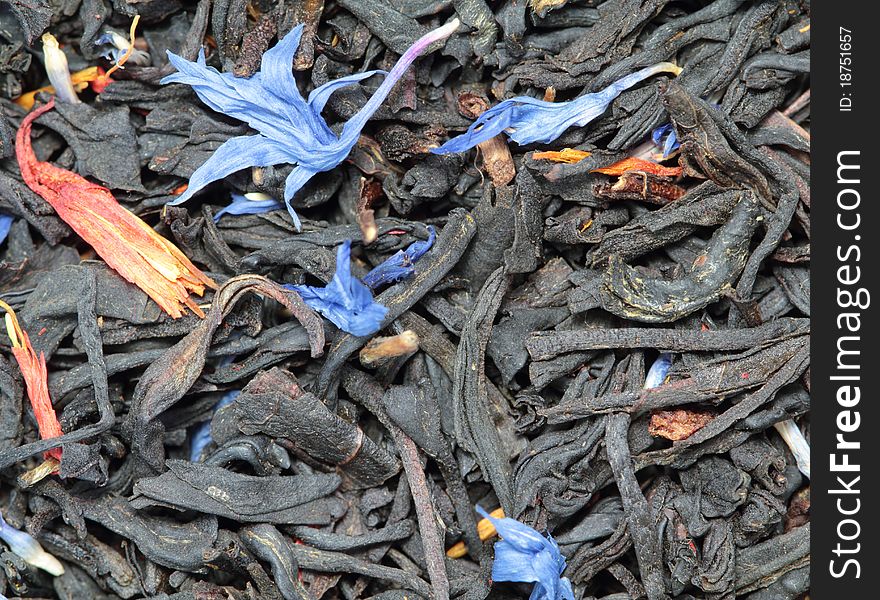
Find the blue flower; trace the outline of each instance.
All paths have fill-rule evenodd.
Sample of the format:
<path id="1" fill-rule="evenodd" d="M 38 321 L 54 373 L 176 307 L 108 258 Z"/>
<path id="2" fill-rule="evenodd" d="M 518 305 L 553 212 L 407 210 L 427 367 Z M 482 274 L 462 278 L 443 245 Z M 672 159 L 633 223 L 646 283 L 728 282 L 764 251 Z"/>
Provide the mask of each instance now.
<path id="1" fill-rule="evenodd" d="M 214 215 L 213 219 L 215 223 L 225 214 L 237 215 L 258 214 L 271 211 L 282 208 L 282 203 L 264 194 L 256 193 L 249 193 L 244 195 L 236 194 L 232 194 L 232 202 Z"/>
<path id="2" fill-rule="evenodd" d="M 200 51 L 198 61 L 194 63 L 168 52 L 169 60 L 179 71 L 162 79 L 162 83 L 183 83 L 191 85 L 202 101 L 212 109 L 243 121 L 260 133 L 253 136 L 233 137 L 220 146 L 208 160 L 193 173 L 186 191 L 169 204 L 176 205 L 186 201 L 207 185 L 241 169 L 287 163 L 296 165 L 285 182 L 284 201 L 298 230 L 301 223 L 289 203 L 295 193 L 317 173 L 332 169 L 345 159 L 359 138 L 362 129 L 412 62 L 431 44 L 452 34 L 460 24 L 457 18 L 450 23 L 430 32 L 415 42 L 401 57 L 360 111 L 344 124 L 340 135 L 335 134 L 322 117 L 321 112 L 332 93 L 341 88 L 358 82 L 382 71 L 366 71 L 331 81 L 313 90 L 306 101 L 300 96 L 292 70 L 292 62 L 303 31 L 302 24 L 296 27 L 262 56 L 261 70 L 249 78 L 239 78 L 206 66 L 204 51 Z"/>
<path id="3" fill-rule="evenodd" d="M 502 539 L 494 544 L 495 555 L 492 574 L 493 581 L 527 582 L 535 584 L 529 600 L 575 600 L 569 579 L 561 576 L 567 564 L 556 543 L 551 536 L 544 537 L 534 529 L 520 522 L 510 518 L 496 519 L 486 512 L 479 505 L 475 508 L 481 516 L 490 520 Z"/>
<path id="4" fill-rule="evenodd" d="M 114 31 L 107 31 L 100 35 L 93 43 L 97 46 L 111 46 L 103 49 L 101 56 L 117 64 L 129 49 L 131 45 L 130 41 L 125 37 Z M 137 49 L 133 49 L 131 54 L 126 62 L 136 65 L 143 66 L 149 65 L 150 61 L 150 55 L 146 52 Z M 125 69 L 121 65 L 120 69 Z"/>
<path id="5" fill-rule="evenodd" d="M 405 250 L 400 250 L 370 271 L 362 281 L 370 288 L 374 290 L 383 285 L 404 279 L 413 274 L 415 270 L 415 262 L 431 248 L 434 242 L 436 234 L 432 226 L 427 227 L 429 238 L 425 241 L 417 241 L 413 243 Z"/>
<path id="6" fill-rule="evenodd" d="M 672 365 L 672 354 L 668 353 L 661 353 L 649 369 L 643 388 L 648 389 L 659 387 L 663 384 Z"/>
<path id="7" fill-rule="evenodd" d="M 58 559 L 44 550 L 38 541 L 29 534 L 14 528 L 6 523 L 0 513 L 0 538 L 9 546 L 10 550 L 30 565 L 43 570 L 55 576 L 59 576 L 64 573 L 64 568 Z"/>
<path id="8" fill-rule="evenodd" d="M 115 63 L 119 61 L 125 51 L 125 48 L 120 48 L 114 43 L 116 37 L 122 37 L 112 32 L 105 32 L 95 39 L 94 45 L 99 46 L 110 46 L 102 50 L 101 57 L 109 60 Z"/>
<path id="9" fill-rule="evenodd" d="M 350 273 L 350 257 L 351 241 L 347 240 L 337 250 L 336 271 L 331 281 L 324 287 L 288 284 L 283 287 L 296 291 L 306 304 L 329 320 L 342 330 L 357 336 L 369 335 L 378 331 L 388 310 L 385 306 L 375 302 L 369 288 Z"/>
<path id="10" fill-rule="evenodd" d="M 667 123 L 656 128 L 652 131 L 651 138 L 653 143 L 662 150 L 662 158 L 667 158 L 680 147 L 676 132 L 671 123 Z"/>
<path id="11" fill-rule="evenodd" d="M 567 102 L 548 102 L 525 96 L 516 97 L 504 101 L 484 112 L 469 128 L 465 133 L 449 140 L 431 152 L 439 154 L 463 152 L 503 132 L 507 133 L 508 137 L 520 145 L 535 143 L 550 143 L 572 126 L 582 127 L 602 115 L 613 100 L 627 89 L 649 77 L 661 72 L 671 72 L 677 75 L 682 70 L 672 63 L 664 62 L 638 71 L 622 78 L 599 92 L 584 95 Z"/>
<path id="12" fill-rule="evenodd" d="M 0 212 L 0 244 L 4 241 L 8 235 L 12 224 L 14 220 L 14 217 L 5 213 Z"/>

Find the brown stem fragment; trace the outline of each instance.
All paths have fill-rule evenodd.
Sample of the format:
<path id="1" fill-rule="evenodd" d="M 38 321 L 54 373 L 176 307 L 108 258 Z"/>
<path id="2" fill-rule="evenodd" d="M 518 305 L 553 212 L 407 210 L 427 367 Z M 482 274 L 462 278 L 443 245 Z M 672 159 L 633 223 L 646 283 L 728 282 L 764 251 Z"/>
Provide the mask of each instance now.
<path id="1" fill-rule="evenodd" d="M 434 600 L 441 600 L 449 598 L 449 582 L 446 574 L 442 541 L 437 525 L 426 477 L 419 456 L 418 449 L 413 441 L 397 427 L 390 431 L 399 451 L 413 498 L 428 570 Z"/>
<path id="2" fill-rule="evenodd" d="M 620 175 L 619 180 L 612 184 L 607 182 L 597 183 L 594 187 L 593 192 L 597 197 L 615 200 L 639 200 L 659 205 L 664 205 L 681 197 L 686 193 L 685 189 L 671 182 L 666 178 L 641 171 L 629 171 Z"/>
<path id="3" fill-rule="evenodd" d="M 482 154 L 484 167 L 496 187 L 504 186 L 511 182 L 516 174 L 515 166 L 505 137 L 500 134 L 477 145 Z M 488 102 L 477 94 L 466 92 L 458 97 L 459 113 L 466 117 L 475 119 L 488 110 Z"/>
<path id="4" fill-rule="evenodd" d="M 268 48 L 271 40 L 277 33 L 276 16 L 272 13 L 268 13 L 261 16 L 256 26 L 245 34 L 238 58 L 233 68 L 233 74 L 237 77 L 249 77 L 259 70 L 263 55 Z"/>
<path id="5" fill-rule="evenodd" d="M 314 39 L 318 25 L 324 10 L 324 0 L 297 0 L 294 5 L 294 23 L 303 23 L 304 25 L 301 41 L 294 60 L 294 70 L 303 71 L 311 68 L 314 63 Z"/>

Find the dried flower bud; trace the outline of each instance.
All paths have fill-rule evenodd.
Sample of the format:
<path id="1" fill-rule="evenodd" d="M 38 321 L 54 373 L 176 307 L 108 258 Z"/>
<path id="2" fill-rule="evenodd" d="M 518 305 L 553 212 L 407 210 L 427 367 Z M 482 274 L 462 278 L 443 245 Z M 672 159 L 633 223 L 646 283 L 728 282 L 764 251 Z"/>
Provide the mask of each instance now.
<path id="1" fill-rule="evenodd" d="M 779 433 L 791 451 L 795 458 L 799 469 L 807 478 L 810 478 L 810 446 L 797 424 L 791 418 L 781 422 L 775 423 L 774 427 Z"/>
<path id="2" fill-rule="evenodd" d="M 61 103 L 76 103 L 80 102 L 71 79 L 66 56 L 61 50 L 55 37 L 51 33 L 47 33 L 42 36 L 45 69 L 48 77 L 54 89 L 56 96 Z"/>
<path id="3" fill-rule="evenodd" d="M 419 337 L 415 332 L 408 330 L 396 336 L 374 338 L 361 350 L 359 355 L 361 364 L 366 367 L 374 367 L 386 362 L 390 359 L 411 355 L 419 349 Z"/>
<path id="4" fill-rule="evenodd" d="M 0 514 L 0 537 L 9 547 L 12 552 L 19 556 L 30 565 L 43 570 L 54 576 L 61 575 L 66 571 L 58 559 L 44 550 L 37 540 L 27 533 L 16 529 L 7 524 Z"/>
<path id="5" fill-rule="evenodd" d="M 374 211 L 370 208 L 372 204 L 382 193 L 382 188 L 379 182 L 361 178 L 359 199 L 357 205 L 357 221 L 362 234 L 362 238 L 365 245 L 373 243 L 378 238 L 378 229 L 376 224 Z"/>

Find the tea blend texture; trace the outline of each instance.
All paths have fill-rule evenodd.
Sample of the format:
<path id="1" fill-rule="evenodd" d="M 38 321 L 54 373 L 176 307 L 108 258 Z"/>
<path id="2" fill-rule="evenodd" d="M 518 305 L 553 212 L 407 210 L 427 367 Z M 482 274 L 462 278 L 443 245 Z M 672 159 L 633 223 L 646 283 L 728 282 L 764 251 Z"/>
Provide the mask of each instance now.
<path id="1" fill-rule="evenodd" d="M 0 599 L 319 600 L 804 600 L 809 597 L 810 241 L 810 4 L 808 0 L 130 0 L 0 0 L 0 485 Z"/>

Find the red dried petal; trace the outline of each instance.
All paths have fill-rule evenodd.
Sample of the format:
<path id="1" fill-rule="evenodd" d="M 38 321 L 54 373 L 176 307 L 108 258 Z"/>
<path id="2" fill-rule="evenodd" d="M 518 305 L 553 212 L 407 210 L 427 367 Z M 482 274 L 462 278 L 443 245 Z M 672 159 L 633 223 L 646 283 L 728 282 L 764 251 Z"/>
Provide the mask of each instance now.
<path id="1" fill-rule="evenodd" d="M 108 189 L 89 181 L 77 174 L 36 159 L 31 145 L 30 134 L 33 120 L 54 107 L 54 99 L 24 117 L 16 137 L 16 154 L 24 182 L 51 205 L 62 219 L 112 268 L 123 277 L 140 288 L 174 319 L 180 317 L 187 307 L 200 316 L 205 315 L 190 297 L 190 292 L 201 296 L 206 287 L 216 288 L 216 284 L 191 263 L 173 244 L 158 234 L 143 221 L 120 205 Z"/>
<path id="2" fill-rule="evenodd" d="M 13 342 L 12 351 L 24 379 L 29 399 L 36 419 L 40 437 L 44 439 L 59 437 L 63 432 L 51 401 L 48 390 L 46 361 L 43 353 L 37 356 L 30 341 L 28 334 L 19 325 L 14 311 L 5 303 L 0 300 L 0 308 L 6 311 L 9 316 L 7 323 L 10 338 Z M 62 448 L 54 448 L 43 453 L 46 459 L 53 458 L 60 461 L 62 454 Z"/>

